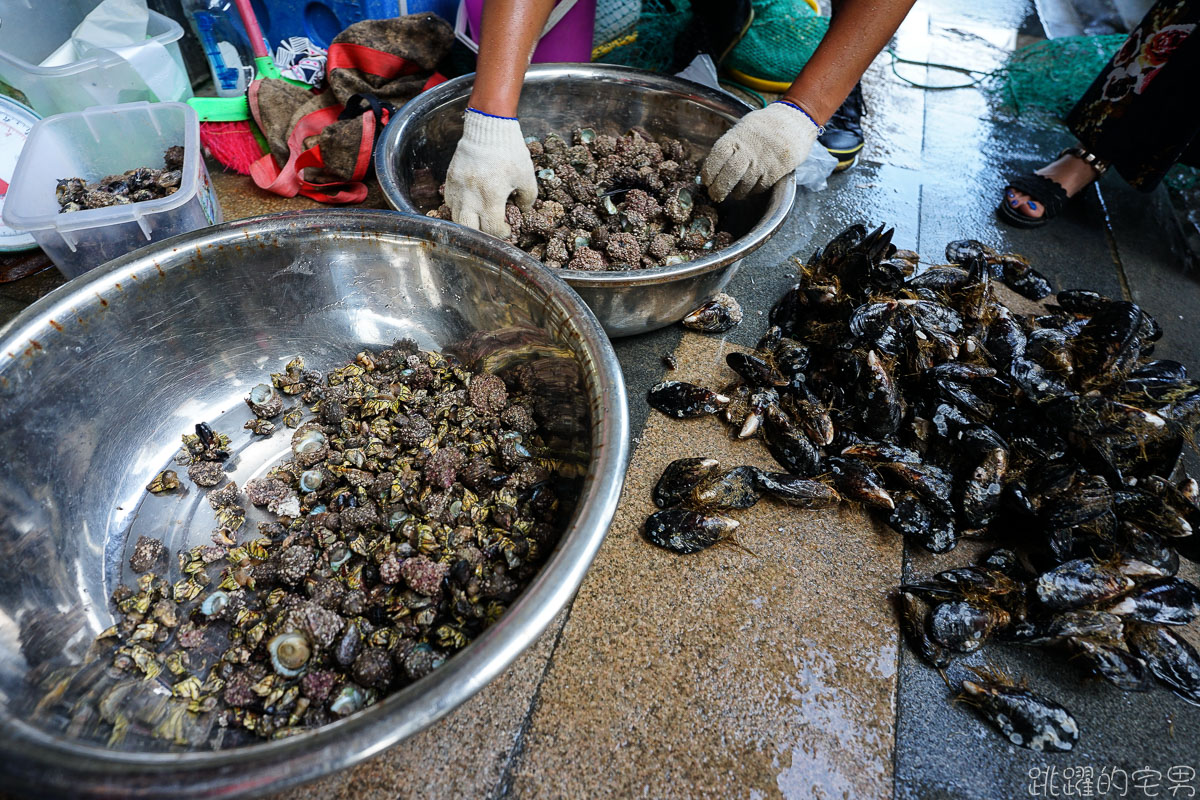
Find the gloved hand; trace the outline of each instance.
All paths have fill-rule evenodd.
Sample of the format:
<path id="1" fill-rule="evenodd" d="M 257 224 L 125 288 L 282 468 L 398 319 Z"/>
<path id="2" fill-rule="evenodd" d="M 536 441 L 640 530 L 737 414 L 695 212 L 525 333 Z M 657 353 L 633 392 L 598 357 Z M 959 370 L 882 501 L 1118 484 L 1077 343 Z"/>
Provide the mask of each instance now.
<path id="1" fill-rule="evenodd" d="M 448 168 L 445 184 L 445 199 L 454 221 L 500 238 L 508 238 L 512 231 L 505 218 L 505 207 L 510 195 L 515 192 L 514 203 L 524 211 L 528 211 L 537 197 L 538 189 L 532 161 L 523 137 L 518 120 L 492 116 L 469 109 L 465 114 L 463 133 Z"/>
<path id="2" fill-rule="evenodd" d="M 820 132 L 815 122 L 803 112 L 786 103 L 777 101 L 764 108 L 748 113 L 716 142 L 702 167 L 701 175 L 713 200 L 720 202 L 728 196 L 741 199 L 752 193 L 766 190 L 806 160 Z"/>

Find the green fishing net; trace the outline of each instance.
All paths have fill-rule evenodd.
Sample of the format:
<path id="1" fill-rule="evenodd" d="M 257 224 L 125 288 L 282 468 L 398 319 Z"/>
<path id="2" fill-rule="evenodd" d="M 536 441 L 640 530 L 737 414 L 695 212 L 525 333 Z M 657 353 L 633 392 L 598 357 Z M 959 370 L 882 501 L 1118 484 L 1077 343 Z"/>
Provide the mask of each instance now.
<path id="1" fill-rule="evenodd" d="M 820 16 L 803 0 L 753 0 L 754 20 L 746 34 L 721 65 L 755 78 L 790 83 L 813 52 L 827 30 L 828 20 Z M 659 72 L 668 70 L 672 65 L 676 40 L 691 20 L 692 10 L 689 0 L 643 0 L 640 14 L 632 34 L 598 45 L 593 54 L 593 61 L 626 65 Z"/>
<path id="2" fill-rule="evenodd" d="M 1042 41 L 1020 48 L 1011 55 L 1006 65 L 996 72 L 988 86 L 1019 114 L 1035 110 L 1046 112 L 1061 120 L 1090 86 L 1102 69 L 1126 40 L 1125 34 L 1112 35 L 1064 37 Z"/>
<path id="3" fill-rule="evenodd" d="M 757 0 L 753 4 L 755 18 L 749 30 L 724 61 L 722 67 L 762 80 L 790 84 L 810 58 L 828 30 L 828 18 L 819 16 L 804 0 Z"/>
<path id="4" fill-rule="evenodd" d="M 593 50 L 593 61 L 630 66 L 657 72 L 665 72 L 672 66 L 677 35 L 686 28 L 691 18 L 692 10 L 688 0 L 643 0 L 641 11 L 633 30 L 624 36 L 600 44 Z"/>

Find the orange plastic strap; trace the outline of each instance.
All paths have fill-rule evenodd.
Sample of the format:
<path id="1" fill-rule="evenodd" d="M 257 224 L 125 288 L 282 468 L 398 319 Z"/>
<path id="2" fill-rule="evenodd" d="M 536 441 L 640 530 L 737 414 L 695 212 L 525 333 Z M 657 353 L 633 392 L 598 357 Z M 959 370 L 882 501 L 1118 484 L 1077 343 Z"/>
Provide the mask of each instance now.
<path id="1" fill-rule="evenodd" d="M 324 162 L 318 148 L 314 146 L 300 154 L 295 163 L 296 172 L 299 176 L 300 193 L 319 202 L 334 204 L 358 203 L 365 199 L 368 189 L 362 181 L 366 176 L 370 166 L 375 136 L 376 119 L 371 113 L 362 115 L 362 135 L 351 181 L 320 184 L 307 181 L 302 177 L 304 169 L 311 167 L 324 167 Z M 322 190 L 330 187 L 346 187 L 330 194 Z"/>
<path id="2" fill-rule="evenodd" d="M 361 202 L 367 196 L 367 188 L 361 181 L 369 164 L 370 147 L 373 142 L 374 118 L 369 122 L 371 138 L 367 139 L 367 157 L 363 159 L 361 142 L 353 181 L 344 183 L 316 184 L 303 179 L 302 170 L 309 167 L 320 167 L 324 165 L 317 147 L 305 149 L 304 142 L 308 137 L 318 134 L 336 120 L 343 107 L 335 105 L 319 109 L 301 118 L 288 138 L 289 159 L 281 169 L 269 153 L 251 165 L 250 175 L 258 187 L 285 197 L 293 197 L 300 194 L 320 202 L 340 204 Z M 252 84 L 251 95 L 251 107 L 257 112 L 256 91 Z M 334 186 L 346 187 L 332 194 L 321 190 Z M 364 124 L 364 136 L 368 126 Z"/>
<path id="3" fill-rule="evenodd" d="M 420 66 L 402 57 L 357 44 L 347 43 L 335 43 L 330 45 L 327 55 L 326 72 L 331 72 L 336 69 L 355 69 L 388 79 L 413 74 L 422 70 Z"/>

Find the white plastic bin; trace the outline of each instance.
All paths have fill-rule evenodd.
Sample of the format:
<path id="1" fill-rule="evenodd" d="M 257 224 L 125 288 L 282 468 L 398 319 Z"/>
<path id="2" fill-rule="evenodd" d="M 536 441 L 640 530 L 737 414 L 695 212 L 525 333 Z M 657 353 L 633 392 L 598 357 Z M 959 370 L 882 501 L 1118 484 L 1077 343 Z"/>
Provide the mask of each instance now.
<path id="1" fill-rule="evenodd" d="M 161 86 L 170 86 L 172 96 L 159 96 L 128 60 L 110 51 L 56 67 L 37 66 L 70 37 L 76 27 L 100 0 L 1 0 L 0 5 L 0 79 L 21 91 L 35 111 L 45 116 L 97 106 L 142 101 L 183 101 L 192 96 L 179 45 L 184 28 L 166 16 L 150 11 L 145 47 L 153 64 L 173 63 L 176 74 L 167 76 L 160 71 L 150 79 Z"/>
<path id="2" fill-rule="evenodd" d="M 140 102 L 63 114 L 39 121 L 32 130 L 18 161 L 3 209 L 3 222 L 14 229 L 29 232 L 66 277 L 74 278 L 103 263 L 149 243 L 220 222 L 224 220 L 201 154 L 197 113 L 184 103 L 151 103 Z M 162 168 L 165 149 L 180 144 L 185 150 L 180 189 L 164 198 L 97 209 L 60 213 L 55 191 L 59 179 L 78 177 L 90 182 L 139 167 Z"/>

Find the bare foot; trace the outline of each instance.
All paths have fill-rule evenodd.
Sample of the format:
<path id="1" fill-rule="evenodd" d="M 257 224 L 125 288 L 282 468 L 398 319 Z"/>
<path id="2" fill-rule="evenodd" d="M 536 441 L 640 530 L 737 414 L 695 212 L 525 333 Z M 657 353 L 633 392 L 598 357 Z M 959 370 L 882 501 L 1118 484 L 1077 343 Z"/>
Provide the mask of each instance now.
<path id="1" fill-rule="evenodd" d="M 1065 155 L 1035 172 L 1056 182 L 1062 186 L 1069 198 L 1074 196 L 1098 177 L 1096 170 L 1081 159 L 1073 155 Z M 1042 217 L 1046 211 L 1043 204 L 1036 201 L 1026 194 L 1008 186 L 1005 190 L 1005 201 L 1017 212 L 1034 219 Z"/>

